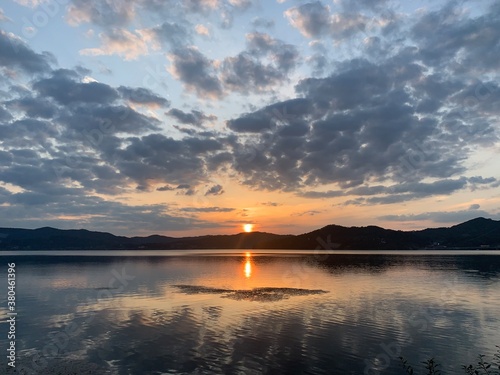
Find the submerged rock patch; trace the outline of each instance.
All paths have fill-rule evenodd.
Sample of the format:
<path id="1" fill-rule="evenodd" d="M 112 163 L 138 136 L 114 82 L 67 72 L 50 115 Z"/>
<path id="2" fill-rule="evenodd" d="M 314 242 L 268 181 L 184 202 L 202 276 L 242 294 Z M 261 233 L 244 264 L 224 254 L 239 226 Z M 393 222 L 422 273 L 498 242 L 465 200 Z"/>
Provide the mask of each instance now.
<path id="1" fill-rule="evenodd" d="M 183 293 L 192 295 L 193 294 L 220 294 L 222 298 L 229 298 L 235 300 L 240 300 L 264 302 L 274 302 L 296 296 L 301 296 L 314 295 L 328 293 L 328 291 L 321 290 L 301 289 L 302 288 L 268 287 L 256 288 L 249 290 L 241 290 L 218 288 L 213 288 L 204 286 L 186 285 L 172 285 Z"/>

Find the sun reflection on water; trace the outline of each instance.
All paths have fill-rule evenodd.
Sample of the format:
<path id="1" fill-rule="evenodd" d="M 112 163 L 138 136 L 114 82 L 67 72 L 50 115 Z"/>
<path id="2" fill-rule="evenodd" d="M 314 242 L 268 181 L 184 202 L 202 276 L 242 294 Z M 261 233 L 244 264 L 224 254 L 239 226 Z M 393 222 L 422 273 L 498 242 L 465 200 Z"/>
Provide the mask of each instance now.
<path id="1" fill-rule="evenodd" d="M 250 278 L 252 273 L 251 252 L 247 252 L 245 253 L 246 259 L 244 267 L 244 273 L 246 278 Z"/>

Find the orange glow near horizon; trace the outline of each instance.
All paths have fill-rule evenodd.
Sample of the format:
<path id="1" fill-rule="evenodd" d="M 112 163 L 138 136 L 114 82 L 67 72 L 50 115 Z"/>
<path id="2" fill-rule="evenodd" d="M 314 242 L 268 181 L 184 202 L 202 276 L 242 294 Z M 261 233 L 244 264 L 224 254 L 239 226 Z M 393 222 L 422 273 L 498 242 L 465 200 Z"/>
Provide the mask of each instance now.
<path id="1" fill-rule="evenodd" d="M 245 224 L 244 223 L 243 228 L 246 233 L 249 233 L 253 231 L 253 224 Z"/>
<path id="2" fill-rule="evenodd" d="M 251 254 L 248 252 L 246 252 L 246 261 L 244 267 L 244 273 L 246 278 L 250 278 L 252 273 Z"/>

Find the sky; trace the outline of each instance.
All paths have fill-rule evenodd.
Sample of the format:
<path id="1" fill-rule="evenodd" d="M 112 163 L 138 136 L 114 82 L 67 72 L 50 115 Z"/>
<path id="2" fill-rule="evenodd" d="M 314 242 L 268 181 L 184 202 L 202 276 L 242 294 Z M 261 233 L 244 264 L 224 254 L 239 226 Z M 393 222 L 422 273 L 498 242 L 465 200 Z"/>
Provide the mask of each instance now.
<path id="1" fill-rule="evenodd" d="M 500 219 L 499 125 L 500 103 L 500 5 L 497 1 L 440 1 L 343 0 L 323 1 L 262 0 L 10 0 L 0 3 L 0 227 L 83 229 L 105 231 L 122 235 L 146 235 L 154 233 L 176 236 L 242 233 L 244 224 L 253 224 L 253 230 L 284 234 L 300 234 L 331 224 L 350 226 L 378 225 L 387 228 L 406 230 L 453 225 L 479 216 Z"/>

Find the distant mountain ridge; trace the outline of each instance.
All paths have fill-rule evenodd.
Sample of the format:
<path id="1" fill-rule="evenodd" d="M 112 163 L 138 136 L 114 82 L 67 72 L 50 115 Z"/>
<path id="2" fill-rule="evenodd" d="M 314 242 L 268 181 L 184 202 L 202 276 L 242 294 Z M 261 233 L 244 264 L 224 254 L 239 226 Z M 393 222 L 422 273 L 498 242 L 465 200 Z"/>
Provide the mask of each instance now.
<path id="1" fill-rule="evenodd" d="M 416 231 L 402 231 L 386 229 L 377 226 L 355 227 L 345 227 L 337 225 L 329 225 L 317 230 L 299 235 L 280 235 L 262 232 L 242 233 L 231 235 L 211 235 L 178 238 L 156 235 L 145 237 L 132 237 L 116 236 L 109 233 L 84 230 L 63 230 L 47 227 L 36 229 L 0 228 L 0 250 L 134 250 L 209 249 L 281 249 L 366 250 L 371 249 L 375 250 L 438 249 L 468 249 L 485 248 L 500 249 L 500 221 L 480 217 L 451 227 L 441 228 L 432 228 Z"/>

